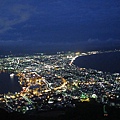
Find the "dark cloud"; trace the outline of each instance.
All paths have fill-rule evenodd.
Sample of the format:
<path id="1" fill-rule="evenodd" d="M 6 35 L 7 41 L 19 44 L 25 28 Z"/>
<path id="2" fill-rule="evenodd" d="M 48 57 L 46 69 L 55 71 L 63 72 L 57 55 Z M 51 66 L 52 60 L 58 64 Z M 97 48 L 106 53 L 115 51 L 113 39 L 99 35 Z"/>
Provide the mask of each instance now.
<path id="1" fill-rule="evenodd" d="M 1 10 L 2 17 L 1 15 L 0 20 L 0 33 L 3 33 L 7 31 L 7 30 L 11 30 L 14 29 L 14 25 L 21 24 L 19 23 L 26 22 L 28 20 L 29 20 L 33 13 L 35 13 L 35 8 L 31 6 L 22 4 L 13 4 L 9 6 L 5 6 L 6 8 L 4 11 L 4 12 Z M 4 6 L 3 5 L 1 9 L 4 9 L 3 8 Z"/>
<path id="2" fill-rule="evenodd" d="M 107 45 L 116 45 L 120 44 L 119 39 L 120 41 L 120 36 L 119 32 L 120 26 L 120 1 L 118 0 L 112 1 L 114 0 L 74 0 L 76 1 L 70 0 L 33 0 L 16 0 L 3 0 L 5 1 L 0 1 L 0 44 L 4 44 L 2 45 L 9 44 L 9 45 L 16 44 L 21 44 L 19 45 L 26 44 L 24 45 L 30 44 L 38 46 L 39 45 L 51 45 L 56 46 L 54 45 L 61 46 L 63 45 L 68 46 L 74 45 L 89 47 L 87 46 L 102 45 L 100 46 Z"/>

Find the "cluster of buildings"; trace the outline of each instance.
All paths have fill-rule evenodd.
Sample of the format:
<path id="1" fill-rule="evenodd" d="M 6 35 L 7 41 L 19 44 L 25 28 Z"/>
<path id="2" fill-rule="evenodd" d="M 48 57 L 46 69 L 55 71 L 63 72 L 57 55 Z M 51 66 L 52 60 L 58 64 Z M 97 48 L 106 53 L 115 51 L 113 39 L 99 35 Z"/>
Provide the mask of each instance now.
<path id="1" fill-rule="evenodd" d="M 107 104 L 111 106 L 120 107 L 120 74 L 116 73 L 112 74 L 96 70 L 83 68 L 80 68 L 74 65 L 73 63 L 76 58 L 80 56 L 87 55 L 96 54 L 100 53 L 97 51 L 93 51 L 95 52 L 79 53 L 70 52 L 66 53 L 61 53 L 59 52 L 55 55 L 43 55 L 45 54 L 37 55 L 26 56 L 16 57 L 14 56 L 0 59 L 0 70 L 3 71 L 10 71 L 10 73 L 15 75 L 19 77 L 19 82 L 22 88 L 22 91 L 14 93 L 2 94 L 0 96 L 0 106 L 1 106 L 10 112 L 15 111 L 25 113 L 27 113 L 35 111 L 45 111 L 53 109 L 60 109 L 68 107 L 75 107 L 75 103 L 72 101 L 76 100 L 79 102 L 85 102 L 83 101 L 89 102 L 91 98 L 94 98 L 95 100 L 104 104 Z"/>

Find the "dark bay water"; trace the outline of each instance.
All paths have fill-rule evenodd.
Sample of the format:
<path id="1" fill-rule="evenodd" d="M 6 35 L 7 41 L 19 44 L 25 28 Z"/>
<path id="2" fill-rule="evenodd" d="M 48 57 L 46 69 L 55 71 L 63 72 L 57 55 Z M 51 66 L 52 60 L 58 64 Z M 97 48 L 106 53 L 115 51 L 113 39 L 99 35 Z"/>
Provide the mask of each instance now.
<path id="1" fill-rule="evenodd" d="M 93 55 L 85 56 L 78 57 L 74 62 L 75 65 L 82 68 L 83 67 L 88 69 L 89 68 L 99 70 L 106 72 L 115 73 L 117 72 L 120 73 L 120 52 L 112 52 L 110 53 L 105 53 Z"/>
<path id="2" fill-rule="evenodd" d="M 21 90 L 21 86 L 20 86 L 18 81 L 18 77 L 14 76 L 13 78 L 10 78 L 10 74 L 6 73 L 0 73 L 0 94 L 3 93 L 1 94 L 10 92 L 14 93 L 15 92 L 20 92 Z"/>

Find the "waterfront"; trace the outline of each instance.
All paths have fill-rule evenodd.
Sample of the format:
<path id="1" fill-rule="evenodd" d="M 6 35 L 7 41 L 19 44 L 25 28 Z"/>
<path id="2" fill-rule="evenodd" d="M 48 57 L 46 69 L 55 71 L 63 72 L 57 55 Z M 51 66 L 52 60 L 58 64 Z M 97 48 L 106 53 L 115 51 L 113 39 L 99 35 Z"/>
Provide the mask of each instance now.
<path id="1" fill-rule="evenodd" d="M 77 57 L 73 63 L 77 66 L 82 68 L 86 68 L 88 69 L 90 68 L 103 71 L 105 72 L 116 73 L 116 72 L 120 73 L 120 68 L 119 70 L 120 66 L 119 62 L 120 60 L 120 52 L 112 52 L 110 53 L 106 53 L 91 55 Z M 6 72 L 5 73 L 1 72 L 3 73 L 0 73 L 0 93 L 5 93 L 12 92 L 12 93 L 16 92 L 20 92 L 22 90 L 20 85 L 18 81 L 19 81 L 17 76 L 15 76 L 12 78 L 10 78 L 10 74 Z"/>
<path id="2" fill-rule="evenodd" d="M 11 92 L 13 93 L 18 92 L 22 91 L 21 90 L 21 86 L 19 85 L 18 78 L 17 76 L 12 77 L 14 78 L 10 77 L 10 74 L 6 72 L 2 72 L 1 74 L 0 72 L 0 94 Z"/>
<path id="3" fill-rule="evenodd" d="M 92 55 L 82 56 L 78 57 L 74 62 L 75 65 L 82 68 L 85 68 L 90 69 L 88 68 L 99 70 L 106 72 L 114 73 L 118 73 L 116 72 L 120 73 L 120 63 L 119 65 L 120 57 L 120 52 L 111 52 L 109 53 L 105 53 Z"/>
<path id="4" fill-rule="evenodd" d="M 90 52 L 82 53 L 78 52 L 76 53 L 72 52 L 64 53 L 58 53 L 55 55 L 45 55 L 43 54 L 39 55 L 27 56 L 15 57 L 11 57 L 11 56 L 3 58 L 0 62 L 1 67 L 0 65 L 1 70 L 5 71 L 6 70 L 11 71 L 15 70 L 14 71 L 13 73 L 19 77 L 19 82 L 23 90 L 20 92 L 13 94 L 12 93 L 1 95 L 1 104 L 5 105 L 6 110 L 10 112 L 16 111 L 25 114 L 29 113 L 36 111 L 36 110 L 40 112 L 44 111 L 55 110 L 66 108 L 75 108 L 77 104 L 72 101 L 76 100 L 78 102 L 90 102 L 92 98 L 97 100 L 97 102 L 101 103 L 118 108 L 120 107 L 119 99 L 120 93 L 120 82 L 119 84 L 120 79 L 120 75 L 119 73 L 115 74 L 111 74 L 97 70 L 91 69 L 79 68 L 72 64 L 75 59 L 79 56 L 86 56 L 95 54 L 99 54 L 104 53 L 100 51 L 92 51 Z M 112 52 L 114 51 L 105 51 L 103 52 L 105 53 Z"/>

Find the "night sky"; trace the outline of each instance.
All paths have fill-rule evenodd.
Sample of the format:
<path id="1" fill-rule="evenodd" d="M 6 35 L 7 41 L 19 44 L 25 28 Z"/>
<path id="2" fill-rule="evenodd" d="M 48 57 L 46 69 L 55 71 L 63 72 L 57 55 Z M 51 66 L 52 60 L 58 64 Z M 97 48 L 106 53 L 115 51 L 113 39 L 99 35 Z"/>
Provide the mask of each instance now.
<path id="1" fill-rule="evenodd" d="M 93 48 L 93 49 L 104 48 L 108 47 L 111 48 L 113 47 L 120 48 L 120 0 L 0 0 L 0 51 L 2 51 L 13 48 L 16 50 L 22 51 L 26 50 L 27 51 L 31 50 L 40 51 L 49 50 L 47 51 L 54 50 L 58 51 L 61 50 L 77 50 Z"/>

